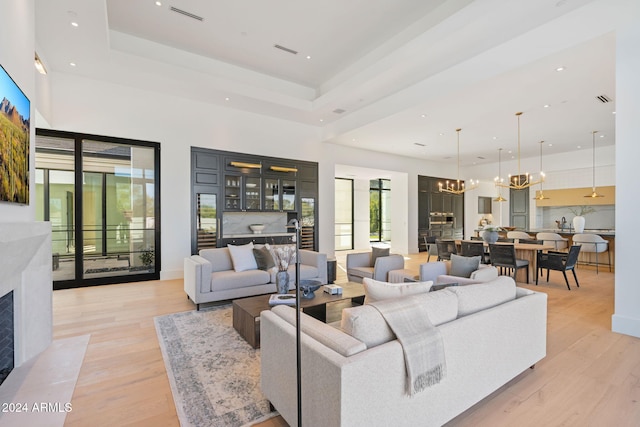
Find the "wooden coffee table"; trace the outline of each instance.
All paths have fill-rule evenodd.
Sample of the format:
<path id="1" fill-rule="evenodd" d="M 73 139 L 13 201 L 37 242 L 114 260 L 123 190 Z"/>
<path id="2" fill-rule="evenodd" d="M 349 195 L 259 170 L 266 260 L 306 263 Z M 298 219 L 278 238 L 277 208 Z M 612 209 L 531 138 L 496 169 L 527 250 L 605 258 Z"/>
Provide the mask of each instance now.
<path id="1" fill-rule="evenodd" d="M 260 347 L 260 312 L 271 309 L 269 302 L 270 294 L 268 294 L 234 300 L 232 304 L 233 310 L 233 326 L 240 335 L 254 348 Z M 326 316 L 327 304 L 350 300 L 352 305 L 362 305 L 364 301 L 364 289 L 362 283 L 349 282 L 340 285 L 343 289 L 342 295 L 330 295 L 324 292 L 322 287 L 316 291 L 314 299 L 300 299 L 300 305 L 303 312 L 320 320 L 326 323 Z"/>

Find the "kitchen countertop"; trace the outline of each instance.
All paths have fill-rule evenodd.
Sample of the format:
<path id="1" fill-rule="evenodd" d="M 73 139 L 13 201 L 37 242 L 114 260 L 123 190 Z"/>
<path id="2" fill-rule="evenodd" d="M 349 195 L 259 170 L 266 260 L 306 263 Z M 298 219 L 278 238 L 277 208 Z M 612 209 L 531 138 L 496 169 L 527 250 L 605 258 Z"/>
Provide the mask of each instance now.
<path id="1" fill-rule="evenodd" d="M 549 228 L 545 229 L 531 229 L 526 231 L 527 233 L 550 232 L 561 234 L 570 235 L 579 234 L 572 229 L 568 229 Z M 603 236 L 615 236 L 615 229 L 584 229 L 584 233 L 597 234 Z"/>
<path id="2" fill-rule="evenodd" d="M 296 233 L 286 232 L 270 232 L 264 233 L 253 233 L 235 234 L 231 234 L 225 235 L 221 238 L 227 239 L 225 238 L 244 238 L 259 237 L 264 236 L 262 237 L 283 236 L 294 236 Z"/>

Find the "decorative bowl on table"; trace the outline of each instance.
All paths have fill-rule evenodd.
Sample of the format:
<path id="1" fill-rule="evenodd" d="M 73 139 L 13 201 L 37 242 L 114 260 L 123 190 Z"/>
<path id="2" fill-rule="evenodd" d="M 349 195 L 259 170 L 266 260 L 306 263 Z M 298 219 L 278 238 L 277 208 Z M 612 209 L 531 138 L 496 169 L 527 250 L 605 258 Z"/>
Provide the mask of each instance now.
<path id="1" fill-rule="evenodd" d="M 314 292 L 320 288 L 321 282 L 317 280 L 304 279 L 300 281 L 300 294 L 301 298 L 308 299 L 313 299 L 315 296 Z"/>
<path id="2" fill-rule="evenodd" d="M 255 234 L 259 234 L 264 230 L 265 226 L 264 224 L 252 224 L 248 226 L 253 232 Z"/>
<path id="3" fill-rule="evenodd" d="M 502 228 L 506 231 L 513 231 L 518 227 L 512 226 L 503 226 Z"/>

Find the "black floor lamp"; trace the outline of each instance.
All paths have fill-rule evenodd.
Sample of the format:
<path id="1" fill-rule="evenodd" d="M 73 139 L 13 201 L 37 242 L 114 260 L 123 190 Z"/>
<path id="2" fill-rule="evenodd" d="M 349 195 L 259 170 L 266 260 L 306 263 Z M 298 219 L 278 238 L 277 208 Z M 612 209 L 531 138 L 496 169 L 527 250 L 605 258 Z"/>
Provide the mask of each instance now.
<path id="1" fill-rule="evenodd" d="M 302 411 L 301 407 L 302 403 L 301 380 L 301 351 L 300 328 L 300 265 L 299 252 L 300 230 L 299 221 L 294 218 L 288 222 L 287 227 L 295 229 L 294 241 L 295 245 L 295 264 L 296 306 L 296 357 L 297 379 L 297 406 L 298 426 L 302 427 Z"/>

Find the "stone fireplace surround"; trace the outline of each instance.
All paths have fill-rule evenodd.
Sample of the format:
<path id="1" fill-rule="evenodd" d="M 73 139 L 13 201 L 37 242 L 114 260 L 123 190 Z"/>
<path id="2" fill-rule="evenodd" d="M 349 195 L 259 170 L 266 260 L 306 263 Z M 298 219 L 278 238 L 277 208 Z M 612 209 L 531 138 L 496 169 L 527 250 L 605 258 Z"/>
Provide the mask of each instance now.
<path id="1" fill-rule="evenodd" d="M 14 364 L 17 368 L 43 351 L 52 343 L 52 269 L 51 246 L 51 227 L 49 222 L 36 222 L 4 223 L 0 222 L 0 298 L 13 290 L 14 312 Z"/>

